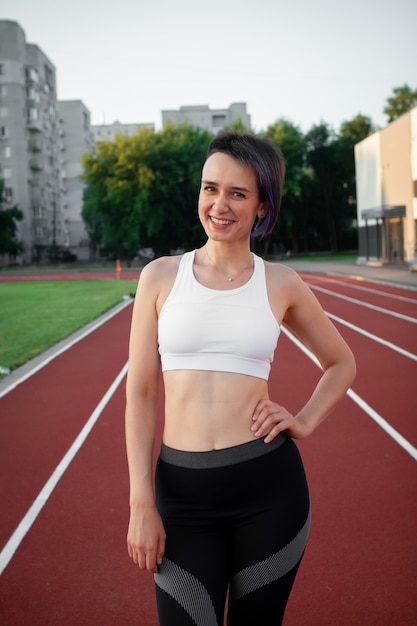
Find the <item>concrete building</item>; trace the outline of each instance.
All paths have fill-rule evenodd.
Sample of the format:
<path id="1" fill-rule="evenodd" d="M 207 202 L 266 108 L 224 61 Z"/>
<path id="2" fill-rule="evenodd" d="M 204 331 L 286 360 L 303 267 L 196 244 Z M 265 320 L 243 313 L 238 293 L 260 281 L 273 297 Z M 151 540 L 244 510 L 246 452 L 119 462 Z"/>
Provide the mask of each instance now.
<path id="1" fill-rule="evenodd" d="M 50 245 L 61 245 L 63 241 L 63 225 L 61 211 L 62 190 L 59 175 L 59 128 L 57 110 L 56 81 L 55 67 L 38 46 L 26 43 L 24 32 L 16 22 L 1 19 L 0 24 L 0 176 L 5 184 L 4 199 L 6 208 L 17 205 L 25 217 L 18 225 L 18 237 L 24 244 L 24 261 L 45 260 Z"/>
<path id="2" fill-rule="evenodd" d="M 58 101 L 60 148 L 60 168 L 61 187 L 64 191 L 62 202 L 64 248 L 72 253 L 81 261 L 89 259 L 89 241 L 82 215 L 84 184 L 80 177 L 83 171 L 81 160 L 84 153 L 95 151 L 95 144 L 90 122 L 90 113 L 81 100 L 72 101 Z"/>
<path id="3" fill-rule="evenodd" d="M 357 216 L 359 231 L 359 262 L 378 263 L 406 262 L 412 263 L 416 257 L 417 239 L 417 106 L 381 130 L 369 136 L 355 146 L 355 158 L 357 197 Z"/>
<path id="4" fill-rule="evenodd" d="M 58 102 L 57 97 L 55 67 L 38 46 L 26 42 L 24 31 L 17 22 L 0 19 L 0 179 L 4 180 L 3 208 L 17 207 L 23 212 L 23 220 L 17 223 L 19 240 L 23 242 L 24 248 L 22 256 L 18 261 L 43 263 L 53 256 L 55 249 L 61 253 L 68 251 L 81 259 L 88 258 L 87 236 L 81 216 L 83 184 L 79 177 L 82 171 L 81 157 L 84 152 L 94 149 L 94 140 L 91 131 L 89 110 L 79 101 Z"/>
<path id="5" fill-rule="evenodd" d="M 135 135 L 139 129 L 145 128 L 147 129 L 154 130 L 154 124 L 149 124 L 145 123 L 139 124 L 123 124 L 117 121 L 112 124 L 94 125 L 92 127 L 93 138 L 95 142 L 102 141 L 113 141 L 117 134 L 130 135 Z"/>
<path id="6" fill-rule="evenodd" d="M 181 106 L 179 110 L 162 110 L 162 122 L 164 126 L 167 121 L 171 122 L 175 125 L 186 122 L 194 126 L 210 132 L 216 134 L 226 126 L 229 126 L 239 118 L 245 127 L 251 129 L 250 115 L 247 114 L 246 107 L 246 103 L 234 103 L 225 109 L 210 109 L 208 105 L 186 106 Z"/>

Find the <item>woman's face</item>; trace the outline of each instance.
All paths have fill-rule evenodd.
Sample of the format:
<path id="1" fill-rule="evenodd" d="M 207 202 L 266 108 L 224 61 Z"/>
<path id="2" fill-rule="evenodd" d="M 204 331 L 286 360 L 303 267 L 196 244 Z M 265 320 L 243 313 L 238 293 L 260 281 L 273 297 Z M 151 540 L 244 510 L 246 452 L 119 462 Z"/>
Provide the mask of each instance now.
<path id="1" fill-rule="evenodd" d="M 208 237 L 217 241 L 232 242 L 249 238 L 256 216 L 262 217 L 262 204 L 259 199 L 259 192 L 255 172 L 251 167 L 223 153 L 214 153 L 207 160 L 203 167 L 202 180 L 198 204 L 199 217 Z"/>

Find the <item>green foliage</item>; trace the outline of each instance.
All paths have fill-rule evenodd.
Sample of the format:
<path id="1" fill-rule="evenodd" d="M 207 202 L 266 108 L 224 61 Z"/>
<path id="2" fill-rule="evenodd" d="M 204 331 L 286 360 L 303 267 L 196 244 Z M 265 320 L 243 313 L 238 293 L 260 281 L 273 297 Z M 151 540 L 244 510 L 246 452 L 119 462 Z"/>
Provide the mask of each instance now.
<path id="1" fill-rule="evenodd" d="M 393 95 L 387 99 L 387 103 L 384 109 L 384 114 L 388 115 L 388 123 L 392 122 L 403 114 L 407 112 L 417 105 L 417 88 L 413 91 L 406 83 L 404 86 L 393 88 Z"/>
<path id="2" fill-rule="evenodd" d="M 119 135 L 114 142 L 99 142 L 96 155 L 88 154 L 84 156 L 83 163 L 85 169 L 84 178 L 87 182 L 83 215 L 86 221 L 91 242 L 96 247 L 101 243 L 114 257 L 131 259 L 141 247 L 153 247 L 158 256 L 178 247 L 188 248 L 199 243 L 202 237 L 202 231 L 196 220 L 196 203 L 201 174 L 201 169 L 211 137 L 209 133 L 185 124 L 177 126 L 166 124 L 161 132 L 156 133 L 143 128 L 134 136 Z"/>
<path id="3" fill-rule="evenodd" d="M 224 127 L 225 132 L 226 131 L 232 131 L 238 133 L 252 133 L 251 129 L 247 128 L 242 121 L 240 117 L 238 117 L 233 123 Z"/>
<path id="4" fill-rule="evenodd" d="M 207 132 L 186 124 L 175 126 L 168 122 L 160 132 L 142 129 L 134 136 L 118 136 L 114 142 L 102 142 L 98 144 L 97 153 L 85 155 L 83 162 L 85 170 L 84 178 L 87 182 L 83 214 L 93 248 L 104 247 L 109 257 L 130 259 L 135 256 L 140 248 L 152 247 L 158 257 L 178 248 L 190 249 L 199 245 L 204 241 L 204 233 L 197 218 L 197 200 L 202 167 L 211 135 Z M 280 146 L 286 160 L 286 177 L 280 218 L 272 234 L 255 243 L 256 250 L 263 254 L 285 252 L 290 249 L 293 253 L 327 250 L 353 249 L 357 247 L 355 223 L 356 214 L 354 145 L 374 131 L 370 118 L 359 114 L 351 120 L 343 122 L 336 133 L 325 121 L 314 126 L 305 134 L 293 123 L 281 117 L 260 134 L 270 138 Z M 227 129 L 238 132 L 248 132 L 239 118 Z"/>
<path id="5" fill-rule="evenodd" d="M 271 236 L 271 243 L 282 252 L 283 242 L 285 242 L 285 249 L 291 249 L 297 253 L 299 246 L 299 236 L 304 237 L 304 233 L 307 208 L 304 201 L 305 187 L 312 174 L 306 166 L 306 143 L 305 138 L 300 129 L 291 122 L 285 119 L 280 119 L 268 127 L 264 135 L 272 140 L 279 146 L 283 153 L 286 165 L 286 177 L 283 192 L 283 199 L 280 218 L 277 226 Z"/>
<path id="6" fill-rule="evenodd" d="M 23 218 L 23 213 L 15 206 L 9 209 L 3 209 L 1 205 L 3 201 L 3 196 L 4 182 L 0 179 L 0 255 L 9 255 L 9 257 L 14 258 L 23 250 L 23 244 L 17 238 L 17 221 L 21 221 Z"/>

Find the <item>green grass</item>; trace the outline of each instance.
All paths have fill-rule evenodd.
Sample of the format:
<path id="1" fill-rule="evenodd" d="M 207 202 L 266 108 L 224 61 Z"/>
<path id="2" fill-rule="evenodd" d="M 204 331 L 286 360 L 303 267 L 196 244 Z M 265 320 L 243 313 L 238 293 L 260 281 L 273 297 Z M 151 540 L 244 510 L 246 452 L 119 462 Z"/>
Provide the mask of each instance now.
<path id="1" fill-rule="evenodd" d="M 0 366 L 4 366 L 12 370 L 56 343 L 121 301 L 122 297 L 136 290 L 137 280 L 126 280 L 103 279 L 99 280 L 0 282 Z"/>
<path id="2" fill-rule="evenodd" d="M 340 253 L 336 254 L 328 253 L 316 253 L 306 254 L 292 255 L 288 257 L 289 260 L 306 261 L 316 262 L 319 261 L 325 261 L 329 262 L 336 261 L 350 261 L 358 259 L 358 252 L 348 253 Z"/>

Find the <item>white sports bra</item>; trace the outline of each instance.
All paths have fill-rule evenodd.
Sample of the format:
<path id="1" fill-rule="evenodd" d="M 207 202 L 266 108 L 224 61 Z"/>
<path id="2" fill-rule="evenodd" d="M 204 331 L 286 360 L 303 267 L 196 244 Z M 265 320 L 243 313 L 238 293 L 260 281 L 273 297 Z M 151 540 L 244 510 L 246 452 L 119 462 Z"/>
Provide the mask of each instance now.
<path id="1" fill-rule="evenodd" d="M 254 254 L 254 271 L 248 282 L 238 288 L 227 290 L 216 290 L 204 286 L 197 281 L 193 271 L 195 250 L 183 254 L 174 284 L 161 310 L 158 321 L 158 341 L 163 371 L 183 369 L 221 371 L 245 374 L 267 380 L 280 332 L 280 327 L 271 310 L 267 293 L 264 261 Z"/>

